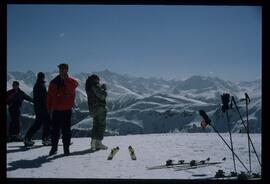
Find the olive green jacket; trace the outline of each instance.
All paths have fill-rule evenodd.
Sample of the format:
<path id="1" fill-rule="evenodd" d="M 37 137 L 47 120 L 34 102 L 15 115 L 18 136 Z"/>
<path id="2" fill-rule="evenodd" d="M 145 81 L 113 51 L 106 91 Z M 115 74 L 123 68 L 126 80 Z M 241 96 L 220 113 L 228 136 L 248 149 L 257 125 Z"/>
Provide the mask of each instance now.
<path id="1" fill-rule="evenodd" d="M 102 88 L 100 84 L 97 84 L 92 86 L 88 89 L 86 89 L 86 91 L 88 99 L 88 105 L 90 113 L 93 112 L 94 109 L 98 107 L 106 107 L 106 101 L 107 93 L 105 88 Z"/>

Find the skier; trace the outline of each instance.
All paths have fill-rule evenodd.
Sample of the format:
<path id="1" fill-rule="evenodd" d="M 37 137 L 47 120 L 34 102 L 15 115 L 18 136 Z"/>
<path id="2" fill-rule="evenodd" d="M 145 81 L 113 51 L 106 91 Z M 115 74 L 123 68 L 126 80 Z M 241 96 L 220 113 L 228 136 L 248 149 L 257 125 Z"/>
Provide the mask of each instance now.
<path id="1" fill-rule="evenodd" d="M 35 110 L 36 118 L 35 122 L 29 129 L 26 134 L 24 141 L 25 146 L 31 146 L 35 143 L 34 142 L 31 138 L 43 124 L 42 145 L 47 146 L 51 145 L 51 142 L 49 138 L 50 132 L 50 119 L 46 104 L 47 92 L 45 85 L 45 74 L 41 72 L 39 72 L 37 76 L 37 79 L 35 84 L 33 88 L 34 109 Z"/>
<path id="2" fill-rule="evenodd" d="M 79 83 L 74 79 L 68 76 L 68 64 L 63 63 L 58 66 L 59 70 L 59 74 L 50 82 L 48 91 L 47 100 L 47 106 L 50 114 L 52 118 L 52 136 L 51 134 L 52 146 L 49 155 L 53 155 L 57 153 L 58 143 L 60 136 L 60 127 L 62 132 L 62 138 L 64 153 L 64 155 L 69 155 L 70 151 L 69 149 L 71 138 L 71 123 L 72 107 L 74 106 L 76 89 Z"/>
<path id="3" fill-rule="evenodd" d="M 23 101 L 25 100 L 33 103 L 33 99 L 22 91 L 19 87 L 19 82 L 17 81 L 13 81 L 12 87 L 13 89 L 7 91 L 7 97 L 6 102 L 7 100 L 8 110 L 10 115 L 11 121 L 9 124 L 9 128 L 8 132 L 9 138 L 8 136 L 8 141 L 12 142 L 13 141 L 23 141 L 23 139 L 20 134 L 20 120 L 19 120 L 21 112 L 20 113 L 20 108 L 22 104 Z"/>
<path id="4" fill-rule="evenodd" d="M 101 143 L 103 139 L 106 126 L 106 117 L 107 113 L 106 104 L 106 96 L 107 98 L 106 85 L 104 84 L 100 85 L 100 79 L 97 75 L 93 74 L 86 80 L 85 89 L 87 94 L 88 100 L 88 104 L 90 115 L 93 119 L 92 137 L 91 140 L 91 150 L 93 151 L 101 149 L 105 150 L 109 148 Z"/>

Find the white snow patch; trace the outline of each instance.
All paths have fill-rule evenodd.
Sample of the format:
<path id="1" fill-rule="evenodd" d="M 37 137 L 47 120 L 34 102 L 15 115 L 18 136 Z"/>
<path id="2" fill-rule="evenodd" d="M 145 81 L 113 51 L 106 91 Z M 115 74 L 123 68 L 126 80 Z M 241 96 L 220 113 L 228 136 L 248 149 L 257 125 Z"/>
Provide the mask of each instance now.
<path id="1" fill-rule="evenodd" d="M 49 158 L 48 154 L 51 148 L 42 146 L 40 140 L 36 140 L 35 146 L 31 149 L 26 149 L 21 142 L 7 143 L 7 177 L 10 178 L 106 178 L 110 179 L 114 178 L 127 179 L 199 179 L 191 175 L 196 174 L 205 174 L 212 177 L 218 169 L 222 169 L 227 172 L 233 171 L 232 154 L 216 133 L 195 133 L 191 134 L 185 133 L 173 133 L 169 134 L 154 134 L 119 136 L 110 136 L 104 138 L 103 143 L 111 148 L 119 145 L 120 150 L 112 161 L 107 159 L 111 149 L 90 153 L 90 138 L 72 138 L 73 143 L 70 148 L 71 156 L 64 156 L 62 146 L 58 145 L 58 154 Z M 184 171 L 175 171 L 172 169 L 148 170 L 145 168 L 148 166 L 160 165 L 165 163 L 167 159 L 180 160 L 201 160 L 209 157 L 214 161 L 220 161 L 225 157 L 227 158 L 224 163 L 212 166 Z M 248 168 L 248 151 L 247 138 L 246 134 L 233 134 L 234 148 L 236 153 Z M 261 134 L 250 134 L 254 145 L 260 159 L 261 157 Z M 258 173 L 261 169 L 253 152 L 252 153 L 252 171 Z M 136 161 L 130 159 L 128 148 L 129 144 L 133 146 L 137 157 Z M 245 170 L 238 160 L 236 160 L 236 167 L 238 172 Z M 221 134 L 228 143 L 229 141 L 229 134 Z"/>

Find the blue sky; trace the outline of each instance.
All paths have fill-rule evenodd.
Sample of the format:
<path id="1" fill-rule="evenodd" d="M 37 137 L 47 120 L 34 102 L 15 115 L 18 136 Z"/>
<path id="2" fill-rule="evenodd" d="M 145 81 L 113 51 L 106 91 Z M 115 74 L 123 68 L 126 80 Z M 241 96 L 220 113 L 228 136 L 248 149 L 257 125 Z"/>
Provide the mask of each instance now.
<path id="1" fill-rule="evenodd" d="M 35 72 L 44 71 L 55 71 L 58 63 L 65 62 L 70 65 L 70 73 L 90 72 L 99 71 L 107 69 L 122 74 L 128 74 L 132 76 L 172 78 L 182 79 L 195 75 L 207 75 L 219 77 L 223 79 L 236 81 L 241 80 L 253 80 L 261 77 L 261 18 L 262 11 L 260 6 L 180 6 L 150 5 L 8 5 L 7 16 L 7 71 L 26 71 L 31 70 Z"/>

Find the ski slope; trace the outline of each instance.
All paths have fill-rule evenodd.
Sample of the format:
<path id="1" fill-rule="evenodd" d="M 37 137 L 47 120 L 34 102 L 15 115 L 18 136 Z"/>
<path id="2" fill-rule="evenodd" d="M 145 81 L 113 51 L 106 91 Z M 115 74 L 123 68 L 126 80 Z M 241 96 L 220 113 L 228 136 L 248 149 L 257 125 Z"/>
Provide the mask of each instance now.
<path id="1" fill-rule="evenodd" d="M 43 147 L 40 140 L 36 140 L 35 146 L 29 150 L 24 147 L 22 142 L 7 143 L 7 178 L 85 178 L 126 179 L 201 179 L 213 176 L 218 169 L 222 169 L 226 172 L 234 171 L 231 151 L 226 146 L 217 134 L 213 133 L 170 133 L 168 134 L 147 134 L 141 135 L 111 136 L 105 137 L 103 141 L 110 149 L 90 153 L 90 138 L 72 138 L 73 143 L 70 148 L 71 156 L 63 156 L 63 146 L 59 145 L 57 155 L 49 157 L 48 154 L 51 147 Z M 171 169 L 147 170 L 146 167 L 156 165 L 165 164 L 167 159 L 188 161 L 193 160 L 202 160 L 209 157 L 213 162 L 220 161 L 226 156 L 226 161 L 221 164 L 195 169 L 184 171 L 175 171 Z M 236 153 L 249 169 L 247 137 L 247 134 L 233 134 L 234 149 Z M 251 138 L 260 159 L 261 157 L 261 134 L 251 134 Z M 252 172 L 261 173 L 260 166 L 254 153 L 252 151 Z M 107 160 L 109 153 L 111 148 L 117 146 L 121 149 L 119 151 L 112 160 Z M 131 160 L 128 149 L 129 144 L 135 149 L 137 160 Z M 236 158 L 236 167 L 238 172 L 245 170 Z M 225 133 L 220 135 L 222 135 L 229 144 L 229 134 Z M 60 139 L 59 143 L 62 144 Z"/>

